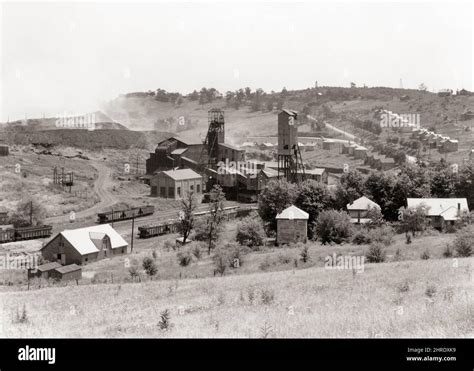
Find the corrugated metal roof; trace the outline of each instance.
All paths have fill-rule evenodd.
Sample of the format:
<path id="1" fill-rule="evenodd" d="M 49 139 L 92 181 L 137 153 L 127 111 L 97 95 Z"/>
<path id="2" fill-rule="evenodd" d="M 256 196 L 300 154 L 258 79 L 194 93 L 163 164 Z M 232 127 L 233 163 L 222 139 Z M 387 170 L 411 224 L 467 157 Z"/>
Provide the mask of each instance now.
<path id="1" fill-rule="evenodd" d="M 364 196 L 363 196 L 356 200 L 352 203 L 347 205 L 347 209 L 350 210 L 367 210 L 374 207 L 380 209 L 380 206 L 376 203 L 368 198 Z"/>
<path id="2" fill-rule="evenodd" d="M 301 219 L 306 220 L 309 218 L 309 214 L 304 211 L 293 205 L 284 210 L 279 214 L 276 217 L 276 219 L 284 219 L 293 220 L 297 219 L 297 220 Z"/>
<path id="3" fill-rule="evenodd" d="M 179 180 L 192 179 L 201 178 L 203 177 L 191 169 L 179 169 L 177 170 L 173 170 L 165 171 L 161 172 L 165 174 L 175 180 Z M 159 172 L 158 175 L 160 174 Z"/>
<path id="4" fill-rule="evenodd" d="M 99 250 L 94 243 L 92 239 L 98 237 L 97 233 L 102 233 L 108 236 L 110 240 L 111 246 L 113 249 L 128 246 L 128 243 L 108 224 L 99 225 L 71 230 L 65 230 L 60 233 L 78 252 L 82 255 L 98 252 Z"/>
<path id="5" fill-rule="evenodd" d="M 446 220 L 458 220 L 458 205 L 461 212 L 465 211 L 469 212 L 469 210 L 466 198 L 407 198 L 407 207 L 411 208 L 411 207 L 415 208 L 419 206 L 423 206 L 426 207 L 426 216 L 442 216 Z"/>

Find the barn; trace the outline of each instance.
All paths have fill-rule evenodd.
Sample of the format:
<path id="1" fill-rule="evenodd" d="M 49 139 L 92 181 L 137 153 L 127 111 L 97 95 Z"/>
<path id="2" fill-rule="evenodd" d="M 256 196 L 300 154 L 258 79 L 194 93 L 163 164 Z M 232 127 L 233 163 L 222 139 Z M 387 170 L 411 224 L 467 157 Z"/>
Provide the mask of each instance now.
<path id="1" fill-rule="evenodd" d="M 108 223 L 95 226 L 63 231 L 58 234 L 52 239 L 40 250 L 43 257 L 47 260 L 53 262 L 58 262 L 63 265 L 76 264 L 83 264 L 109 257 L 126 254 L 128 244 Z"/>
<path id="2" fill-rule="evenodd" d="M 173 170 L 157 172 L 152 178 L 150 182 L 151 188 L 151 196 L 154 197 L 170 198 L 175 199 L 182 199 L 187 192 L 193 192 L 196 194 L 201 194 L 202 190 L 202 182 L 203 184 L 202 176 L 190 169 L 178 169 Z"/>
<path id="3" fill-rule="evenodd" d="M 276 216 L 277 224 L 277 245 L 301 242 L 306 243 L 307 241 L 307 225 L 309 214 L 295 206 L 293 204 Z"/>

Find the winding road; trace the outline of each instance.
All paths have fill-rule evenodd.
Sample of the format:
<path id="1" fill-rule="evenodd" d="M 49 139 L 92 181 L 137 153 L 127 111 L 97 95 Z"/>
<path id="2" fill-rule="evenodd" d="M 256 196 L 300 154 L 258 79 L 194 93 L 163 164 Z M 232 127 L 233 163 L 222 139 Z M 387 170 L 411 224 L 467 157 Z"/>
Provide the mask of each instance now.
<path id="1" fill-rule="evenodd" d="M 100 200 L 98 203 L 87 209 L 79 211 L 75 213 L 75 218 L 80 219 L 87 218 L 96 214 L 105 208 L 118 202 L 114 195 L 108 192 L 108 188 L 112 186 L 111 178 L 111 169 L 107 167 L 104 163 L 99 160 L 91 160 L 90 164 L 98 170 L 98 177 L 95 181 L 94 186 L 94 191 L 98 196 Z M 70 214 L 61 215 L 47 218 L 45 223 L 49 224 L 69 223 Z"/>

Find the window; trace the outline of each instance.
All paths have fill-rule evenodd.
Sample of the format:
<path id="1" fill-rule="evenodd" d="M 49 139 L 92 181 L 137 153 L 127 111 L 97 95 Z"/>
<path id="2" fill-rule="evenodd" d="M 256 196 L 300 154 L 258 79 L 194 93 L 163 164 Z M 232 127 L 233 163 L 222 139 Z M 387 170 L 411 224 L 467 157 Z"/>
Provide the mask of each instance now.
<path id="1" fill-rule="evenodd" d="M 197 193 L 200 193 L 200 187 L 199 183 L 196 187 L 197 191 Z"/>
<path id="2" fill-rule="evenodd" d="M 177 194 L 180 198 L 181 196 L 181 187 L 177 187 Z"/>
<path id="3" fill-rule="evenodd" d="M 174 187 L 168 187 L 168 197 L 174 198 Z"/>
<path id="4" fill-rule="evenodd" d="M 190 185 L 190 191 L 194 191 L 194 186 L 192 185 Z"/>

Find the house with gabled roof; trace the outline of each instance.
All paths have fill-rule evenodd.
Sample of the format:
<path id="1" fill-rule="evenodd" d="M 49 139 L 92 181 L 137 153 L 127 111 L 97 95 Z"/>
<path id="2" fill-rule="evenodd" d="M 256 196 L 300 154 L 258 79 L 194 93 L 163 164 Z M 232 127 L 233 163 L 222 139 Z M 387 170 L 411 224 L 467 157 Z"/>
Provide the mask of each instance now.
<path id="1" fill-rule="evenodd" d="M 362 196 L 356 200 L 351 203 L 347 205 L 347 210 L 351 219 L 351 223 L 358 224 L 364 224 L 370 222 L 369 211 L 374 208 L 379 210 L 381 209 L 379 205 L 365 196 Z"/>
<path id="2" fill-rule="evenodd" d="M 80 265 L 105 258 L 126 254 L 127 250 L 128 244 L 117 231 L 115 231 L 108 223 L 94 226 L 69 230 L 65 230 L 59 233 L 48 242 L 40 251 L 44 259 L 50 262 L 57 262 L 63 265 L 76 264 Z"/>
<path id="3" fill-rule="evenodd" d="M 412 208 L 423 207 L 425 211 L 426 216 L 430 219 L 432 226 L 439 229 L 443 229 L 447 225 L 452 225 L 459 219 L 461 214 L 469 211 L 468 203 L 466 198 L 407 198 L 407 208 Z"/>

